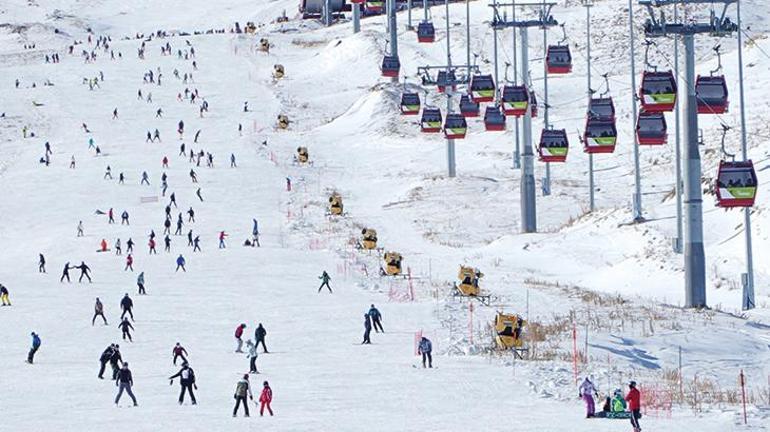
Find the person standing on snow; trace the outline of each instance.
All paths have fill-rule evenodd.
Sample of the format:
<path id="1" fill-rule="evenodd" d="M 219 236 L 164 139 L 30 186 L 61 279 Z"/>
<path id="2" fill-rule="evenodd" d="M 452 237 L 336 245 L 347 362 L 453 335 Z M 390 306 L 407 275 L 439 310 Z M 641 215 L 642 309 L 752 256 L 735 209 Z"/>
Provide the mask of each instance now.
<path id="1" fill-rule="evenodd" d="M 191 206 L 187 212 L 188 216 L 188 223 L 192 222 L 193 223 L 195 222 L 195 218 L 194 217 L 195 213 L 192 207 Z"/>
<path id="2" fill-rule="evenodd" d="M 103 379 L 103 375 L 106 368 L 106 364 L 110 361 L 115 351 L 115 347 L 114 344 L 110 344 L 103 352 L 100 357 L 99 362 L 100 360 L 100 370 L 98 374 L 98 379 Z"/>
<path id="3" fill-rule="evenodd" d="M 122 310 L 121 319 L 124 319 L 126 314 L 129 314 L 131 320 L 134 320 L 133 313 L 132 314 L 133 302 L 129 296 L 126 292 L 120 303 Z"/>
<path id="4" fill-rule="evenodd" d="M 93 283 L 89 273 L 90 271 L 90 267 L 86 265 L 82 260 L 80 266 L 75 266 L 72 268 L 76 268 L 80 270 L 81 272 L 79 279 L 79 283 L 80 281 L 81 283 L 84 276 L 88 279 L 89 283 Z"/>
<path id="5" fill-rule="evenodd" d="M 9 292 L 7 288 L 4 285 L 0 284 L 0 301 L 2 301 L 2 306 L 11 306 L 11 303 L 9 299 Z"/>
<path id="6" fill-rule="evenodd" d="M 372 326 L 370 318 L 370 316 L 367 312 L 367 314 L 364 314 L 365 321 L 364 322 L 365 331 L 364 332 L 363 340 L 362 344 L 371 344 L 370 335 L 370 331 L 371 333 Z"/>
<path id="7" fill-rule="evenodd" d="M 259 346 L 260 342 L 262 344 L 264 353 L 268 353 L 268 351 L 265 344 L 266 333 L 267 333 L 265 328 L 263 327 L 262 323 L 259 323 L 257 328 L 255 331 L 255 348 Z"/>
<path id="8" fill-rule="evenodd" d="M 177 265 L 176 270 L 177 273 L 180 268 L 184 271 L 182 272 L 186 272 L 185 265 L 185 260 L 182 254 L 180 254 L 176 261 Z"/>
<path id="9" fill-rule="evenodd" d="M 236 162 L 235 154 L 231 153 L 230 160 L 231 164 L 231 168 L 235 168 L 237 167 Z"/>
<path id="10" fill-rule="evenodd" d="M 128 254 L 126 258 L 126 265 L 124 271 L 126 271 L 130 269 L 132 272 L 134 271 L 133 266 L 133 258 L 131 254 Z"/>
<path id="11" fill-rule="evenodd" d="M 135 396 L 132 391 L 133 381 L 131 372 L 128 367 L 128 363 L 124 362 L 122 366 L 117 375 L 116 384 L 119 388 L 118 392 L 115 399 L 115 405 L 117 406 L 122 395 L 124 390 L 125 390 L 132 400 L 134 406 L 138 406 Z"/>
<path id="12" fill-rule="evenodd" d="M 201 190 L 201 188 L 198 188 L 196 191 L 196 195 L 202 203 L 204 201 L 202 197 Z"/>
<path id="13" fill-rule="evenodd" d="M 586 408 L 586 418 L 591 418 L 595 416 L 595 403 L 594 396 L 598 397 L 598 393 L 593 383 L 589 378 L 590 377 L 586 377 L 582 383 L 579 388 L 579 397 L 585 402 Z"/>
<path id="14" fill-rule="evenodd" d="M 41 252 L 41 254 L 39 254 L 39 273 L 46 273 L 46 271 L 45 267 L 46 261 L 44 256 Z"/>
<path id="15" fill-rule="evenodd" d="M 82 237 L 84 236 L 83 225 L 82 221 L 79 221 L 77 228 L 77 237 Z"/>
<path id="16" fill-rule="evenodd" d="M 133 251 L 133 247 L 134 243 L 132 239 L 133 238 L 129 238 L 126 244 L 127 246 L 127 253 L 131 253 Z"/>
<path id="17" fill-rule="evenodd" d="M 426 366 L 426 359 L 428 362 L 428 367 L 432 369 L 432 344 L 430 340 L 425 337 L 422 337 L 419 343 L 418 348 L 418 354 L 422 355 L 422 360 L 423 368 L 427 367 Z"/>
<path id="18" fill-rule="evenodd" d="M 185 392 L 189 392 L 190 398 L 192 402 L 192 405 L 198 405 L 193 391 L 194 387 L 197 391 L 197 386 L 195 382 L 195 375 L 193 369 L 189 367 L 188 361 L 183 361 L 181 370 L 169 378 L 171 386 L 173 383 L 173 379 L 179 377 L 180 381 L 181 390 L 178 401 L 181 406 L 184 401 Z"/>
<path id="19" fill-rule="evenodd" d="M 146 171 L 145 170 L 142 174 L 142 178 L 140 182 L 140 186 L 142 184 L 146 184 L 149 186 L 150 184 L 148 175 Z"/>
<path id="20" fill-rule="evenodd" d="M 245 327 L 246 329 L 246 324 L 242 322 L 236 329 L 234 333 L 235 338 L 237 343 L 237 347 L 235 351 L 237 353 L 243 353 L 242 348 L 241 350 L 243 343 L 242 337 Z"/>
<path id="21" fill-rule="evenodd" d="M 144 287 L 145 281 L 145 279 L 144 272 L 142 272 L 138 275 L 137 279 L 138 293 L 140 295 L 146 295 L 145 286 Z"/>
<path id="22" fill-rule="evenodd" d="M 97 297 L 95 302 L 94 309 L 94 314 L 92 320 L 92 327 L 95 323 L 95 318 L 100 317 L 103 319 L 104 325 L 108 325 L 108 323 L 104 314 L 103 309 L 103 305 L 99 298 Z"/>
<path id="23" fill-rule="evenodd" d="M 381 322 L 382 317 L 381 314 L 374 304 L 372 304 L 368 312 L 368 313 L 371 318 L 374 329 L 377 333 L 381 331 L 384 332 Z"/>
<path id="24" fill-rule="evenodd" d="M 114 224 L 115 222 L 114 217 L 114 213 L 113 208 L 110 208 L 108 211 L 108 224 Z"/>
<path id="25" fill-rule="evenodd" d="M 236 402 L 235 406 L 233 410 L 233 417 L 237 417 L 237 412 L 242 401 L 244 407 L 245 413 L 245 417 L 249 417 L 249 411 L 248 404 L 246 398 L 253 400 L 253 396 L 251 390 L 249 380 L 249 375 L 245 374 L 242 379 L 238 381 L 234 395 Z"/>
<path id="26" fill-rule="evenodd" d="M 186 357 L 188 354 L 185 348 L 184 348 L 178 341 L 172 350 L 173 358 L 173 364 L 176 365 L 176 363 L 177 359 L 181 357 L 183 363 L 187 363 L 188 361 Z"/>
<path id="27" fill-rule="evenodd" d="M 130 322 L 129 322 L 128 318 L 123 318 L 123 320 L 119 323 L 118 327 L 120 328 L 122 332 L 122 336 L 123 340 L 127 340 L 125 339 L 128 338 L 129 342 L 132 342 L 132 337 L 129 331 L 134 329 Z"/>
<path id="28" fill-rule="evenodd" d="M 63 281 L 65 277 L 68 281 L 69 284 L 71 282 L 69 274 L 69 270 L 76 268 L 71 266 L 69 262 L 67 262 L 64 267 L 63 270 L 62 275 L 60 279 L 60 283 L 63 282 Z"/>
<path id="29" fill-rule="evenodd" d="M 641 428 L 639 422 L 640 417 L 641 419 L 641 396 L 639 391 L 636 387 L 636 382 L 632 380 L 629 384 L 629 391 L 625 398 L 628 403 L 628 409 L 631 413 L 631 417 L 630 419 L 634 432 L 640 432 Z"/>
<path id="30" fill-rule="evenodd" d="M 221 249 L 226 248 L 225 239 L 225 238 L 229 235 L 224 232 L 226 231 L 221 231 L 219 235 L 219 248 Z"/>
<path id="31" fill-rule="evenodd" d="M 253 239 L 252 240 L 252 246 L 260 247 L 259 239 L 259 235 L 258 222 L 256 219 L 253 219 L 253 224 L 252 235 Z"/>
<path id="32" fill-rule="evenodd" d="M 318 290 L 319 294 L 325 285 L 331 294 L 332 290 L 329 284 L 329 282 L 331 279 L 327 272 L 323 270 L 323 274 L 318 278 L 322 280 L 322 282 Z"/>
<path id="33" fill-rule="evenodd" d="M 152 238 L 148 241 L 149 253 L 150 254 L 157 254 L 156 247 L 155 249 L 156 244 L 155 240 Z"/>
<path id="34" fill-rule="evenodd" d="M 263 389 L 259 398 L 260 406 L 260 416 L 263 416 L 264 410 L 266 407 L 271 417 L 273 416 L 273 412 L 271 408 L 272 396 L 272 390 L 269 385 L 268 381 L 263 381 Z"/>
<path id="35" fill-rule="evenodd" d="M 200 236 L 195 236 L 193 243 L 194 247 L 193 252 L 197 251 L 202 252 L 200 246 L 199 247 L 200 240 Z"/>
<path id="36" fill-rule="evenodd" d="M 128 212 L 124 210 L 121 216 L 121 225 L 126 224 L 126 225 L 130 225 L 129 220 L 129 216 Z"/>
<path id="37" fill-rule="evenodd" d="M 256 362 L 258 355 L 256 346 L 250 339 L 246 341 L 247 352 L 247 356 L 249 359 L 250 370 L 249 374 L 255 374 L 259 373 L 256 366 Z"/>
<path id="38" fill-rule="evenodd" d="M 116 255 L 122 255 L 121 239 L 120 241 L 119 237 L 116 241 L 115 245 Z"/>
<path id="39" fill-rule="evenodd" d="M 35 332 L 31 332 L 32 342 L 31 348 L 28 354 L 27 363 L 33 364 L 35 355 L 39 348 L 41 344 L 41 340 L 39 336 Z"/>
<path id="40" fill-rule="evenodd" d="M 112 380 L 116 380 L 121 366 L 123 362 L 121 354 L 119 350 L 119 344 L 114 344 L 112 353 L 109 359 L 112 371 Z"/>
<path id="41" fill-rule="evenodd" d="M 165 252 L 170 252 L 171 244 L 171 239 L 168 234 L 164 238 L 164 243 L 165 247 L 164 248 Z"/>

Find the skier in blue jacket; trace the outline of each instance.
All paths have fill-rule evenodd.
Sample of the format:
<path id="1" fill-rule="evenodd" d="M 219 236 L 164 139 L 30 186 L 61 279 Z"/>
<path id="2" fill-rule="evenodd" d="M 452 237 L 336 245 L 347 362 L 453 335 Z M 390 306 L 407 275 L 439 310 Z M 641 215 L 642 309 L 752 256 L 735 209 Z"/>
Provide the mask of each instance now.
<path id="1" fill-rule="evenodd" d="M 31 332 L 32 341 L 32 345 L 30 350 L 28 356 L 27 362 L 30 364 L 33 364 L 35 354 L 38 350 L 41 344 L 41 340 L 39 336 L 35 332 Z"/>
<path id="2" fill-rule="evenodd" d="M 382 316 L 379 310 L 372 304 L 368 312 L 368 314 L 371 318 L 374 329 L 377 333 L 381 331 L 384 332 L 381 322 Z"/>
<path id="3" fill-rule="evenodd" d="M 185 262 L 186 262 L 183 256 L 180 254 L 176 261 L 177 265 L 176 269 L 177 273 L 180 268 L 185 272 L 186 272 L 185 266 Z"/>
<path id="4" fill-rule="evenodd" d="M 426 360 L 427 358 L 429 368 L 432 368 L 432 354 L 431 356 L 432 348 L 432 344 L 430 340 L 423 336 L 419 344 L 418 349 L 418 353 L 422 355 L 422 362 L 424 369 L 426 366 Z"/>

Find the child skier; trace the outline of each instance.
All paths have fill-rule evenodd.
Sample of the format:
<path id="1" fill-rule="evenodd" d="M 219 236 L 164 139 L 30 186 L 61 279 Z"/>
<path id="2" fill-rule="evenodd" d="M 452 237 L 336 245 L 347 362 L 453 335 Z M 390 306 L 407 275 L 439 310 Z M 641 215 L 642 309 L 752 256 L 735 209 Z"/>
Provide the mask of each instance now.
<path id="1" fill-rule="evenodd" d="M 586 408 L 586 418 L 590 418 L 595 416 L 595 403 L 594 396 L 598 397 L 598 393 L 594 385 L 588 376 L 584 380 L 579 388 L 579 397 L 585 402 Z"/>
<path id="2" fill-rule="evenodd" d="M 185 348 L 184 348 L 178 341 L 172 350 L 173 358 L 173 364 L 176 365 L 176 363 L 177 359 L 181 357 L 183 363 L 187 363 L 187 360 L 186 355 L 189 355 L 188 354 Z"/>
<path id="3" fill-rule="evenodd" d="M 260 416 L 263 416 L 264 410 L 266 407 L 271 417 L 273 416 L 273 412 L 271 408 L 272 396 L 272 390 L 269 385 L 268 381 L 263 381 L 263 389 L 261 394 L 259 398 L 260 406 Z"/>

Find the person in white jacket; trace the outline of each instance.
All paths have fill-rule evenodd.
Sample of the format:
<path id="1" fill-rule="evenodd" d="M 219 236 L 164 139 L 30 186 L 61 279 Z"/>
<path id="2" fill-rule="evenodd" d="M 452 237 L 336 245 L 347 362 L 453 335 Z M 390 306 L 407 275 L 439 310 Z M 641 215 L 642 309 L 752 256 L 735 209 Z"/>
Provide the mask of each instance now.
<path id="1" fill-rule="evenodd" d="M 581 385 L 580 384 L 579 391 L 579 397 L 582 398 L 586 405 L 586 418 L 590 418 L 595 416 L 595 405 L 594 396 L 598 397 L 598 393 L 592 381 L 587 376 Z"/>
<path id="2" fill-rule="evenodd" d="M 254 374 L 259 373 L 256 366 L 256 361 L 258 356 L 257 351 L 257 346 L 250 339 L 246 341 L 247 351 L 247 356 L 250 361 L 250 374 Z"/>

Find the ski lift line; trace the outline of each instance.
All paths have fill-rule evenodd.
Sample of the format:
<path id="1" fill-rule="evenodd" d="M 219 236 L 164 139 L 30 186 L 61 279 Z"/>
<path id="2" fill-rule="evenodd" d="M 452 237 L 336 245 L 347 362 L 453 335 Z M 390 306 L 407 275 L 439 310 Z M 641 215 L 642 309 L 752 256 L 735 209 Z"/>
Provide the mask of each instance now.
<path id="1" fill-rule="evenodd" d="M 747 32 L 746 30 L 742 30 L 742 32 L 753 44 L 766 58 L 770 59 L 770 54 L 769 54 L 763 49 L 761 47 L 758 43 L 756 39 L 752 38 Z"/>

